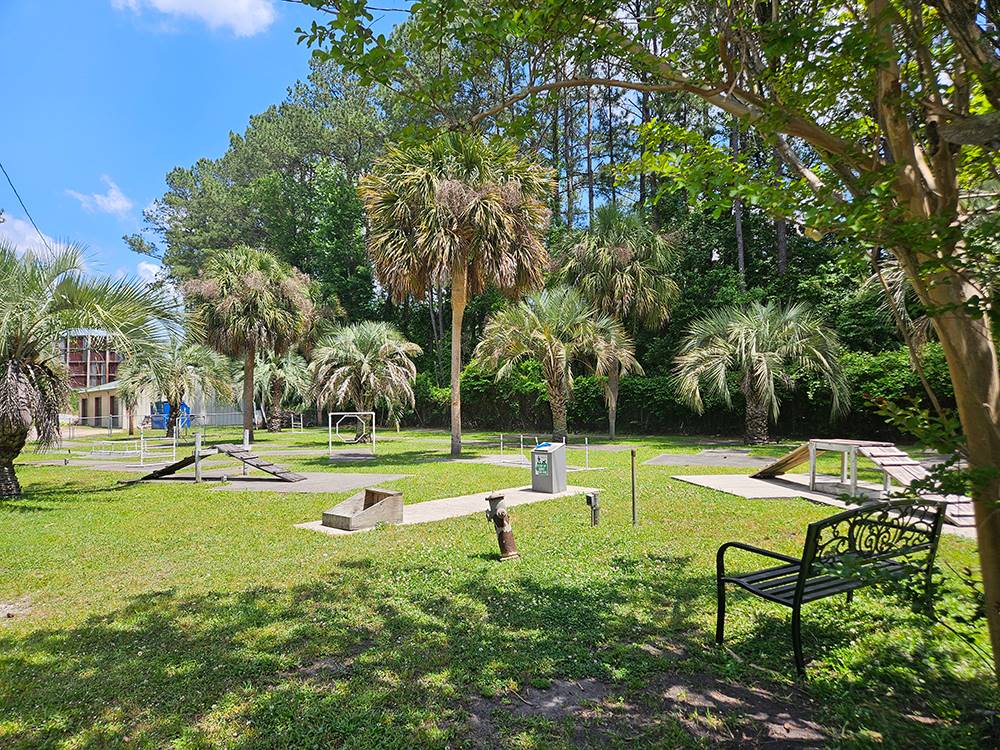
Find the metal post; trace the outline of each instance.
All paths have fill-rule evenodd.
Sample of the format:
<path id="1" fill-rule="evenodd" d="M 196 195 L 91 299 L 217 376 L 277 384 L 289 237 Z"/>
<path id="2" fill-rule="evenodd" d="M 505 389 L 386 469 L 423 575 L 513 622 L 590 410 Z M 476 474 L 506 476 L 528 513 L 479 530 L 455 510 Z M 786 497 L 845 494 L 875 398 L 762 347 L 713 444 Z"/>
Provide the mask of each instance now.
<path id="1" fill-rule="evenodd" d="M 589 468 L 589 437 L 585 437 L 585 468 Z"/>
<path id="2" fill-rule="evenodd" d="M 630 452 L 631 454 L 631 482 L 632 504 L 632 522 L 633 526 L 637 526 L 638 517 L 637 514 L 636 491 L 636 458 L 637 452 L 636 448 L 632 448 Z"/>
<path id="3" fill-rule="evenodd" d="M 201 457 L 202 434 L 200 431 L 195 433 L 195 445 L 194 449 L 195 467 L 195 482 L 198 483 L 202 482 Z"/>
<path id="4" fill-rule="evenodd" d="M 372 455 L 374 456 L 376 453 L 376 434 L 375 413 L 373 412 L 371 413 L 372 419 L 372 440 L 371 444 L 372 448 Z"/>
<path id="5" fill-rule="evenodd" d="M 243 445 L 244 450 L 247 451 L 249 450 L 249 430 L 244 430 Z M 247 476 L 247 465 L 245 461 L 241 461 L 242 476 Z"/>
<path id="6" fill-rule="evenodd" d="M 142 430 L 140 430 L 139 446 L 139 450 L 140 466 L 144 466 L 145 448 L 145 439 L 144 434 Z"/>
<path id="7" fill-rule="evenodd" d="M 498 435 L 500 435 L 500 453 L 501 461 L 502 461 L 504 454 L 504 447 L 503 434 L 502 432 Z"/>
<path id="8" fill-rule="evenodd" d="M 332 458 L 332 437 L 333 433 L 332 422 L 332 414 L 328 414 L 328 456 Z"/>
<path id="9" fill-rule="evenodd" d="M 809 490 L 814 492 L 816 484 L 816 448 L 814 444 L 810 442 L 809 447 Z"/>
<path id="10" fill-rule="evenodd" d="M 591 510 L 591 525 L 595 527 L 599 524 L 599 494 L 597 490 L 586 493 L 586 501 Z"/>
<path id="11" fill-rule="evenodd" d="M 172 447 L 172 460 L 176 461 L 177 453 L 177 429 L 175 424 Z"/>

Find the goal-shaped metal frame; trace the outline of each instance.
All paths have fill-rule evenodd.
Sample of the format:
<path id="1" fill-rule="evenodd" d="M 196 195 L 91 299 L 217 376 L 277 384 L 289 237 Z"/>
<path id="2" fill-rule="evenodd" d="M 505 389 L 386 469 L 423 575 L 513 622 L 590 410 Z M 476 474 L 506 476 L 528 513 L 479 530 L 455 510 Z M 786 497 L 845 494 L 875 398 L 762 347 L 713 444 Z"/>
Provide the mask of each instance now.
<path id="1" fill-rule="evenodd" d="M 373 455 L 375 454 L 376 442 L 376 435 L 375 412 L 371 411 L 357 412 L 359 411 L 349 411 L 345 412 L 328 412 L 328 455 L 333 457 L 333 444 L 335 435 L 344 443 L 349 442 L 340 435 L 341 424 L 348 419 L 359 419 L 363 420 L 367 418 L 371 419 L 371 451 Z"/>

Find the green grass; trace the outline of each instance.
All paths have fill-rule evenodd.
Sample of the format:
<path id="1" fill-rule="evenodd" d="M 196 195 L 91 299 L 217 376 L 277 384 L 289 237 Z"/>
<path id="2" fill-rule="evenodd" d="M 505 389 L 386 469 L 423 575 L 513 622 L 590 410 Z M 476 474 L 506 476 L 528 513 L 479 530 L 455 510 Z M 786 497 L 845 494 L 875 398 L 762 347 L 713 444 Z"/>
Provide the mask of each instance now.
<path id="1" fill-rule="evenodd" d="M 75 467 L 21 467 L 24 499 L 0 504 L 0 602 L 23 601 L 32 611 L 0 624 L 0 747 L 446 748 L 471 746 L 477 735 L 467 716 L 477 700 L 497 701 L 495 747 L 572 748 L 595 736 L 608 747 L 701 747 L 711 742 L 691 730 L 690 717 L 664 710 L 655 689 L 666 676 L 764 688 L 807 712 L 827 732 L 830 747 L 983 747 L 988 714 L 998 703 L 987 669 L 968 645 L 883 592 L 861 592 L 851 607 L 832 599 L 807 606 L 803 626 L 810 678 L 799 686 L 792 679 L 787 610 L 736 593 L 730 597 L 728 652 L 714 647 L 714 556 L 719 543 L 737 538 L 791 554 L 800 553 L 805 525 L 832 510 L 797 500 L 743 500 L 669 479 L 684 468 L 640 466 L 640 527 L 630 525 L 628 454 L 593 451 L 589 459 L 606 470 L 571 475 L 571 482 L 602 487 L 602 524 L 592 529 L 582 497 L 568 498 L 513 509 L 521 561 L 499 564 L 492 529 L 482 515 L 336 538 L 294 528 L 347 496 L 214 491 L 210 485 L 114 485 L 125 476 Z M 413 502 L 527 483 L 526 470 L 441 461 L 448 448 L 444 433 L 387 434 L 376 461 L 332 465 L 318 456 L 281 456 L 279 462 L 301 470 L 412 474 L 394 484 Z M 526 689 L 594 677 L 613 690 L 615 701 L 579 720 L 518 718 L 510 712 Z M 258 445 L 324 448 L 326 431 L 258 435 Z M 697 450 L 691 439 L 636 438 L 640 462 L 665 451 Z M 950 536 L 942 542 L 942 558 L 956 567 L 975 564 L 974 547 Z M 746 718 L 702 715 L 698 721 L 718 724 L 721 737 L 745 727 Z M 617 704 L 657 720 L 638 725 L 614 719 Z M 583 463 L 583 451 L 572 450 L 570 464 Z M 836 474 L 836 457 L 821 466 Z"/>

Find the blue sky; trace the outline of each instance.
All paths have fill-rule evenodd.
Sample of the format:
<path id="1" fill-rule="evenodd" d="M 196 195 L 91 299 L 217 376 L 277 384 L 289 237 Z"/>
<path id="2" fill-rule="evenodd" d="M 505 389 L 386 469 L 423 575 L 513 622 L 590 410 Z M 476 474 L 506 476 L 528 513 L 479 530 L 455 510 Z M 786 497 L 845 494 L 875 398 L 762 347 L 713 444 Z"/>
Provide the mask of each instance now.
<path id="1" fill-rule="evenodd" d="M 165 191 L 164 176 L 173 166 L 188 166 L 202 156 L 219 156 L 227 147 L 229 131 L 243 131 L 249 116 L 282 99 L 288 87 L 308 72 L 308 49 L 296 44 L 295 28 L 316 18 L 311 9 L 271 0 L 0 0 L 0 48 L 5 64 L 5 113 L 0 119 L 0 158 L 42 232 L 54 240 L 80 242 L 88 247 L 88 267 L 96 272 L 150 276 L 156 269 L 125 246 L 120 237 L 140 228 L 142 208 Z M 0 235 L 24 247 L 41 244 L 8 186 L 0 175 L 0 202 L 6 221 L 0 225 Z"/>

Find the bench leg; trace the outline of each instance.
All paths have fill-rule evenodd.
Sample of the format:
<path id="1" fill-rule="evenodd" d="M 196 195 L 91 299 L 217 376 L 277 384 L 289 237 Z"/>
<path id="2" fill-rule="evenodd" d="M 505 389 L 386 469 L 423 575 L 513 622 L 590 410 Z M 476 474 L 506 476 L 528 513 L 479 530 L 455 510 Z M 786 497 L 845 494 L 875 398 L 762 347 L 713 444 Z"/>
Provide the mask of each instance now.
<path id="1" fill-rule="evenodd" d="M 796 670 L 799 677 L 805 677 L 805 665 L 802 652 L 801 633 L 801 614 L 800 607 L 793 607 L 791 624 L 792 630 L 792 639 Z"/>
<path id="2" fill-rule="evenodd" d="M 716 644 L 722 644 L 724 639 L 724 627 L 726 600 L 725 583 L 721 578 L 717 578 L 717 616 L 716 639 Z"/>

